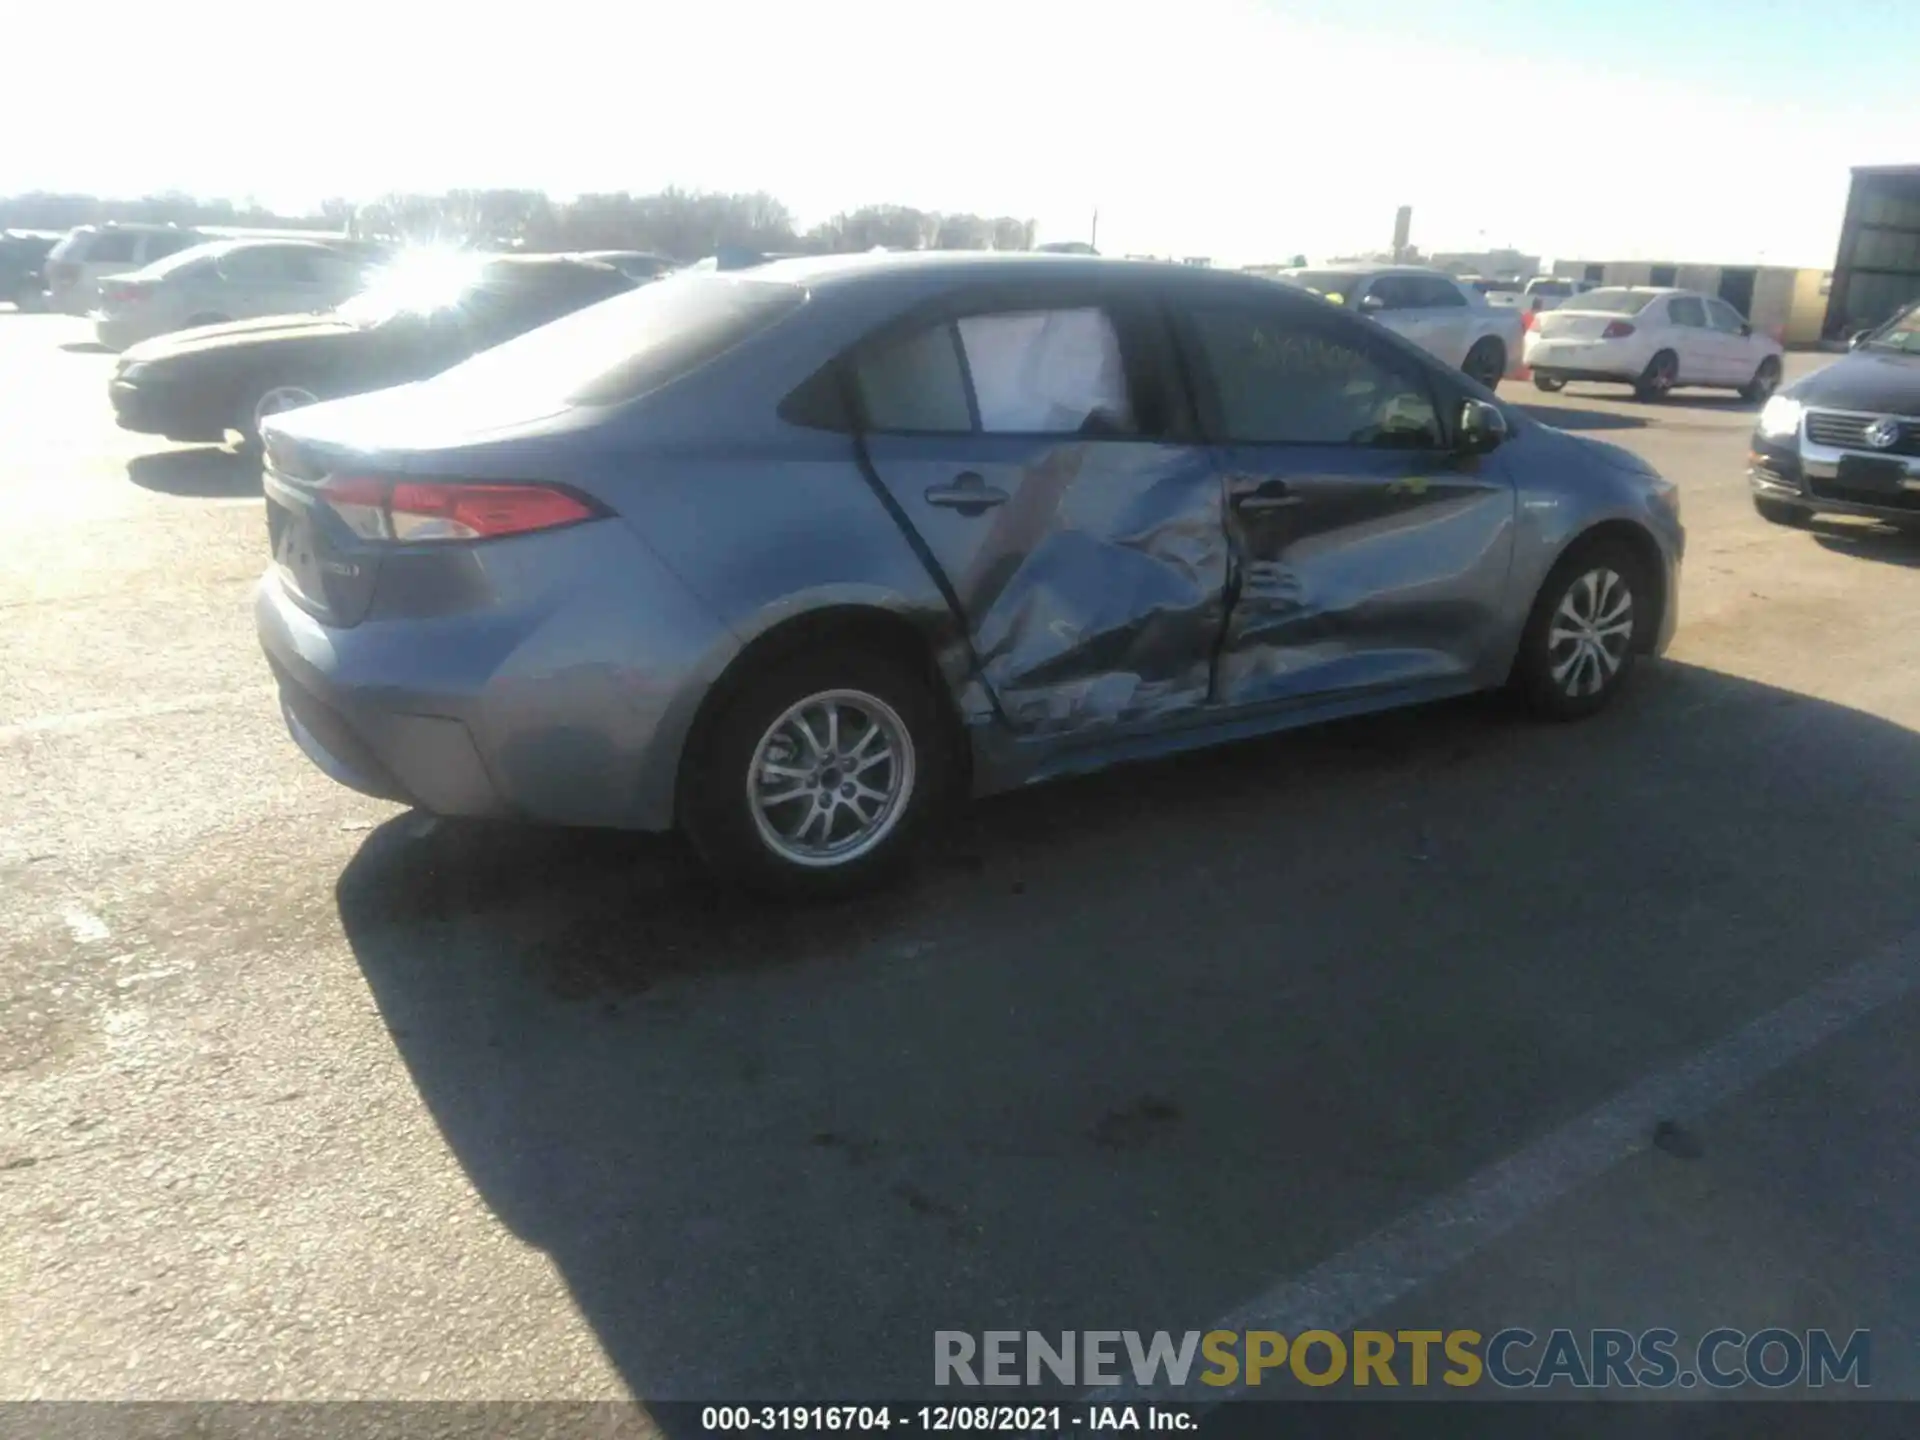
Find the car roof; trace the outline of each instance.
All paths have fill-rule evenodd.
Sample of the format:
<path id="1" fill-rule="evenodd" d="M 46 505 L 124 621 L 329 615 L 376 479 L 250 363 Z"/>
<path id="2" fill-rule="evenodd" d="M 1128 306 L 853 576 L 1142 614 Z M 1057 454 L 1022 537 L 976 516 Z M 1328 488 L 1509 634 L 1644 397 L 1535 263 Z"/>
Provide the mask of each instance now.
<path id="1" fill-rule="evenodd" d="M 1288 268 L 1283 274 L 1307 272 L 1379 276 L 1388 275 L 1402 275 L 1444 278 L 1451 281 L 1461 278 L 1433 267 L 1398 265 L 1389 263 L 1371 264 L 1360 262 L 1345 262 L 1334 264 Z M 1464 277 L 1469 280 L 1482 279 L 1487 277 Z"/>
<path id="2" fill-rule="evenodd" d="M 1070 283 L 1085 282 L 1120 291 L 1170 284 L 1207 288 L 1233 288 L 1268 295 L 1277 287 L 1271 279 L 1242 272 L 1164 262 L 1042 252 L 947 251 L 905 251 L 790 257 L 731 273 L 738 280 L 788 284 L 823 290 L 872 282 L 890 282 L 931 293 L 957 286 L 1046 279 Z"/>

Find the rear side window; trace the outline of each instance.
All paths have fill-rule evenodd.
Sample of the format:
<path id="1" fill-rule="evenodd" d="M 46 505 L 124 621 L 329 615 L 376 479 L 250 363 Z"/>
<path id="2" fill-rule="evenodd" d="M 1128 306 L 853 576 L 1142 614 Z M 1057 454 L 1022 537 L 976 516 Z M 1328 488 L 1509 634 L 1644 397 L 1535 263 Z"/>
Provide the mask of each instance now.
<path id="1" fill-rule="evenodd" d="M 1120 335 L 1111 317 L 1098 306 L 985 313 L 940 323 L 864 348 L 853 361 L 854 384 L 869 427 L 880 431 L 1117 437 L 1137 435 L 1140 431 Z M 1155 433 L 1169 427 L 1156 420 Z"/>
<path id="2" fill-rule="evenodd" d="M 1443 278 L 1434 276 L 1407 277 L 1415 304 L 1418 308 L 1437 308 L 1462 307 L 1467 304 L 1466 298 L 1457 285 Z M 1510 287 L 1490 287 L 1511 291 Z"/>
<path id="3" fill-rule="evenodd" d="M 853 367 L 854 383 L 867 424 L 876 430 L 914 432 L 967 433 L 973 425 L 958 340 L 952 326 L 944 323 L 885 342 L 865 352 Z"/>
<path id="4" fill-rule="evenodd" d="M 90 243 L 85 245 L 83 261 L 89 264 L 130 264 L 138 258 L 138 234 L 134 232 L 110 230 L 95 232 Z"/>
<path id="5" fill-rule="evenodd" d="M 1691 328 L 1705 328 L 1707 322 L 1704 305 L 1698 297 L 1679 297 L 1670 301 L 1668 305 L 1669 318 L 1674 325 Z"/>

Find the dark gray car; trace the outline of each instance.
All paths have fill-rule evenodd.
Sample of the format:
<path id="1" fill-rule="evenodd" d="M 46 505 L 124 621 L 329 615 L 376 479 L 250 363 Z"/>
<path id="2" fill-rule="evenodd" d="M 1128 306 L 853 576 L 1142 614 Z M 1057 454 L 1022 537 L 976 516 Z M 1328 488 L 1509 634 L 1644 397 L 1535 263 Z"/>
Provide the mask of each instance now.
<path id="1" fill-rule="evenodd" d="M 1592 714 L 1673 631 L 1683 537 L 1674 488 L 1624 451 L 1545 428 L 1388 331 L 1305 293 L 1233 273 L 1071 257 L 886 255 L 784 261 L 746 272 L 677 275 L 522 337 L 423 384 L 272 417 L 265 426 L 272 563 L 257 592 L 257 620 L 293 735 L 316 763 L 343 783 L 443 813 L 685 832 L 709 862 L 744 881 L 786 893 L 838 892 L 892 867 L 948 800 L 1327 719 L 1512 684 L 1547 717 Z"/>

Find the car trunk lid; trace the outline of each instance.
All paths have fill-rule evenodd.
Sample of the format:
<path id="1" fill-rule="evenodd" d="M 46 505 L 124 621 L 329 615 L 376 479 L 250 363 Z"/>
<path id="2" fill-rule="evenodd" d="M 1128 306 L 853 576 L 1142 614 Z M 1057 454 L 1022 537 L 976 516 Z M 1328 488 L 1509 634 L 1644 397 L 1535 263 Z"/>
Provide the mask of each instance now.
<path id="1" fill-rule="evenodd" d="M 1584 311 L 1572 307 L 1579 303 L 1575 299 L 1554 309 L 1541 312 L 1534 321 L 1534 332 L 1543 338 L 1566 339 L 1597 339 L 1602 337 L 1610 325 L 1620 322 L 1631 322 L 1634 317 L 1614 312 Z"/>

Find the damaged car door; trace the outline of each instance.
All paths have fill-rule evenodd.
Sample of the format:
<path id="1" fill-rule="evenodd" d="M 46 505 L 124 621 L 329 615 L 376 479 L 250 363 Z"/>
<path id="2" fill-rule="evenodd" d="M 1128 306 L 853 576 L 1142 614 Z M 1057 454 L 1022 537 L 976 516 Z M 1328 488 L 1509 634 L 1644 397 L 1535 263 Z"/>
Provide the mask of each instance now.
<path id="1" fill-rule="evenodd" d="M 1395 687 L 1468 688 L 1486 662 L 1496 635 L 1513 540 L 1514 493 L 1498 456 L 1463 456 L 1452 447 L 1449 419 L 1461 403 L 1432 363 L 1365 327 L 1301 304 L 1232 305 L 1204 302 L 1181 312 L 1204 427 L 1217 443 L 1233 569 L 1217 684 L 1224 706 L 1259 705 Z"/>
<path id="2" fill-rule="evenodd" d="M 1022 735 L 1069 736 L 1162 719 L 1201 707 L 1209 698 L 1212 654 L 1223 622 L 1227 560 L 1218 477 L 1195 433 L 1166 326 L 1156 306 L 1050 285 L 971 301 L 899 325 L 856 352 L 851 371 L 873 471 L 927 546 L 963 615 L 984 680 L 1009 724 Z"/>

